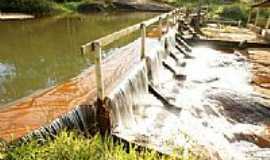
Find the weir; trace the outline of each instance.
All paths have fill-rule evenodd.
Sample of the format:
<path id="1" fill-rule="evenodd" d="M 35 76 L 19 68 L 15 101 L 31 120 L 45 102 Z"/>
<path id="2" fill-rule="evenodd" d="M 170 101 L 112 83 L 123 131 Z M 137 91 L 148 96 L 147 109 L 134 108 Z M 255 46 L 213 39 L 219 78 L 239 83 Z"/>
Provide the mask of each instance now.
<path id="1" fill-rule="evenodd" d="M 265 95 L 257 92 L 251 82 L 253 77 L 252 66 L 245 51 L 236 50 L 229 52 L 214 49 L 204 46 L 192 46 L 183 34 L 179 34 L 179 24 L 174 25 L 176 21 L 182 17 L 178 9 L 168 14 L 165 14 L 140 24 L 135 25 L 82 46 L 83 54 L 94 51 L 96 65 L 88 70 L 82 75 L 71 82 L 75 83 L 70 89 L 78 90 L 77 86 L 84 86 L 84 98 L 67 104 L 73 107 L 66 113 L 47 123 L 41 127 L 31 128 L 35 130 L 22 137 L 23 142 L 34 136 L 42 140 L 49 135 L 53 137 L 62 129 L 76 129 L 84 134 L 93 134 L 99 131 L 108 133 L 132 143 L 159 151 L 164 154 L 183 154 L 185 158 L 191 152 L 205 159 L 232 159 L 237 160 L 270 158 L 270 134 L 269 130 L 270 118 L 270 103 L 265 99 Z M 118 49 L 109 57 L 102 59 L 101 55 L 103 47 L 139 29 L 141 30 L 141 37 L 128 45 Z M 158 28 L 146 34 L 146 27 L 159 22 Z M 7 133 L 1 133 L 1 138 L 7 139 Z M 162 23 L 163 18 L 167 20 L 166 25 Z M 0 117 L 6 113 L 0 112 Z M 58 92 L 60 96 L 64 92 Z M 176 152 L 181 148 L 182 152 Z"/>

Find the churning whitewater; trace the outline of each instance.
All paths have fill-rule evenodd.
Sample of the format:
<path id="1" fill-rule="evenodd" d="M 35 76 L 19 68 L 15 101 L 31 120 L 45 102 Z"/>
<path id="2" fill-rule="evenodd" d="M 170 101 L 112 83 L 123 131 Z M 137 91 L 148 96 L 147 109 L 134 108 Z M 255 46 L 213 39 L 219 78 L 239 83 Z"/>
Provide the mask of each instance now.
<path id="1" fill-rule="evenodd" d="M 260 157 L 269 157 L 269 150 L 263 148 L 270 147 L 270 143 L 261 144 L 258 139 L 263 139 L 263 134 L 266 130 L 266 126 L 270 119 L 270 110 L 266 107 L 260 95 L 255 94 L 250 84 L 251 74 L 250 70 L 251 66 L 243 56 L 236 52 L 232 53 L 228 53 L 204 47 L 197 47 L 188 52 L 181 45 L 175 41 L 175 32 L 172 31 L 167 38 L 171 45 L 165 51 L 160 48 L 156 47 L 158 43 L 165 43 L 148 38 L 147 41 L 147 46 L 154 46 L 147 49 L 147 60 L 136 68 L 125 81 L 108 96 L 110 106 L 113 112 L 113 130 L 114 134 L 138 144 L 142 144 L 160 151 L 164 153 L 171 153 L 180 148 L 184 148 L 184 152 L 190 151 L 193 152 L 206 152 L 210 159 L 235 159 L 239 160 Z M 148 89 L 155 90 L 155 94 Z M 180 46 L 183 50 L 178 50 Z M 180 52 L 187 52 L 184 54 Z"/>

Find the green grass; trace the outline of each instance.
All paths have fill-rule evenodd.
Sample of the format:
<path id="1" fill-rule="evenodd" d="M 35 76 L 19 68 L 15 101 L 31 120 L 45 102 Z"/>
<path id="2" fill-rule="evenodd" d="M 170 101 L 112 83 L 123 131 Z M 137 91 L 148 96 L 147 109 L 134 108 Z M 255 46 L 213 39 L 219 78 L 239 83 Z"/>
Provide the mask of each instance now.
<path id="1" fill-rule="evenodd" d="M 49 140 L 44 143 L 40 143 L 36 140 L 32 140 L 26 144 L 5 146 L 4 144 L 0 145 L 0 159 L 17 160 L 53 160 L 103 160 L 160 160 L 158 159 L 166 160 L 183 159 L 180 157 L 177 158 L 173 156 L 162 156 L 157 153 L 158 152 L 146 150 L 137 151 L 137 147 L 129 147 L 127 153 L 127 148 L 121 143 L 114 143 L 112 138 L 104 138 L 97 134 L 96 136 L 89 138 L 79 135 L 74 132 L 68 132 L 64 131 L 59 134 L 54 140 Z M 190 156 L 191 157 L 185 160 L 195 160 L 199 158 Z"/>
<path id="2" fill-rule="evenodd" d="M 32 14 L 41 15 L 53 12 L 55 3 L 51 1 L 47 0 L 1 0 L 0 7 L 0 11 L 5 12 L 19 12 L 28 13 Z"/>
<path id="3" fill-rule="evenodd" d="M 32 14 L 39 16 L 46 15 L 55 14 L 61 12 L 77 12 L 80 5 L 92 3 L 96 0 L 1 0 L 0 5 L 0 11 L 3 12 L 18 12 Z"/>
<path id="4" fill-rule="evenodd" d="M 249 3 L 245 3 L 240 1 L 236 1 L 233 3 L 226 4 L 221 2 L 220 0 L 202 0 L 201 3 L 204 6 L 208 6 L 209 10 L 208 14 L 209 18 L 214 19 L 234 20 L 240 20 L 244 22 L 246 22 L 248 18 L 249 13 L 250 5 Z M 185 7 L 189 9 L 194 9 L 198 8 L 199 2 L 198 4 L 198 0 L 176 0 L 172 2 L 173 5 L 181 7 Z"/>

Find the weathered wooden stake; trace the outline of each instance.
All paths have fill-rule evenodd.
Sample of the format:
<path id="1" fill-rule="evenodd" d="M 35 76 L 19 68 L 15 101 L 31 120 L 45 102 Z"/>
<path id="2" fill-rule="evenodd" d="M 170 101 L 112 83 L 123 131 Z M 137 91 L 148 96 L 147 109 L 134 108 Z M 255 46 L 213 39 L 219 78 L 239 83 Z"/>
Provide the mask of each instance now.
<path id="1" fill-rule="evenodd" d="M 169 26 L 170 28 L 169 24 L 170 24 L 169 20 L 169 16 L 167 14 L 166 21 L 166 32 L 170 31 L 169 30 Z"/>
<path id="2" fill-rule="evenodd" d="M 176 23 L 176 11 L 174 11 L 172 15 L 173 17 L 173 25 L 177 24 Z"/>
<path id="3" fill-rule="evenodd" d="M 160 16 L 159 20 L 158 24 L 159 23 L 158 25 L 160 26 L 158 26 L 160 34 L 159 36 L 159 40 L 161 40 L 162 36 L 162 18 Z"/>
<path id="4" fill-rule="evenodd" d="M 255 26 L 259 25 L 258 24 L 259 17 L 260 15 L 260 9 L 258 7 L 257 9 L 255 21 Z"/>
<path id="5" fill-rule="evenodd" d="M 252 7 L 249 13 L 247 24 L 251 23 L 252 11 L 253 11 Z"/>
<path id="6" fill-rule="evenodd" d="M 270 25 L 270 17 L 269 15 L 266 25 L 266 27 L 264 28 L 269 29 Z"/>
<path id="7" fill-rule="evenodd" d="M 102 63 L 102 51 L 101 44 L 98 42 L 94 42 L 93 45 L 93 49 L 95 53 L 95 62 L 96 68 L 95 66 L 96 73 L 96 77 L 97 93 L 97 100 L 101 102 L 102 103 L 104 99 L 104 84 L 103 80 Z"/>
<path id="8" fill-rule="evenodd" d="M 238 27 L 241 27 L 241 23 L 242 23 L 240 19 L 238 22 Z"/>
<path id="9" fill-rule="evenodd" d="M 145 46 L 146 34 L 146 28 L 145 24 L 142 23 L 140 27 L 142 28 L 140 28 L 141 30 L 141 59 L 145 58 L 145 52 L 146 44 Z"/>

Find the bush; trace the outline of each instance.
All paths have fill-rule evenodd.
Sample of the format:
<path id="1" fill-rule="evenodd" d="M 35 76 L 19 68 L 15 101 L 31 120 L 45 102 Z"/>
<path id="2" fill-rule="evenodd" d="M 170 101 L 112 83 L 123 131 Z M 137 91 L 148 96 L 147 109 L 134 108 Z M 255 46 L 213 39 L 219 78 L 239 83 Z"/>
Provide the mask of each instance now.
<path id="1" fill-rule="evenodd" d="M 72 2 L 80 2 L 84 0 L 51 0 L 58 3 Z"/>
<path id="2" fill-rule="evenodd" d="M 0 6 L 0 10 L 4 12 L 20 12 L 34 14 L 43 14 L 48 13 L 52 11 L 53 11 L 53 3 L 49 1 L 45 0 L 1 0 Z"/>
<path id="3" fill-rule="evenodd" d="M 212 5 L 208 8 L 210 9 L 208 14 L 210 18 L 215 19 L 233 20 L 237 20 L 236 21 L 240 20 L 244 22 L 246 22 L 248 18 L 249 11 L 249 7 L 247 4 L 241 3 L 232 3 L 234 4 L 224 5 Z"/>
<path id="4" fill-rule="evenodd" d="M 35 159 L 39 160 L 43 159 L 50 160 L 57 160 L 55 159 L 64 160 L 86 160 L 90 159 L 97 160 L 107 160 L 105 159 L 114 160 L 159 160 L 161 159 L 166 160 L 170 160 L 181 159 L 181 157 L 175 158 L 177 157 L 160 156 L 157 152 L 141 149 L 138 153 L 138 148 L 126 145 L 122 143 L 118 143 L 114 142 L 112 138 L 104 137 L 97 135 L 93 137 L 89 138 L 79 135 L 74 132 L 65 132 L 60 133 L 54 140 L 49 140 L 42 144 L 35 140 L 33 140 L 27 144 L 23 144 L 19 146 L 9 146 L 6 152 L 2 152 L 2 158 L 10 160 L 35 160 Z M 193 156 L 190 154 L 188 160 L 196 160 L 200 158 Z M 1 150 L 0 153 L 1 156 Z"/>
<path id="5" fill-rule="evenodd" d="M 233 4 L 235 5 L 230 5 L 226 6 L 223 8 L 223 12 L 219 15 L 222 17 L 227 18 L 225 19 L 235 20 L 239 20 L 246 21 L 248 16 L 248 11 L 245 7 L 240 4 Z"/>

